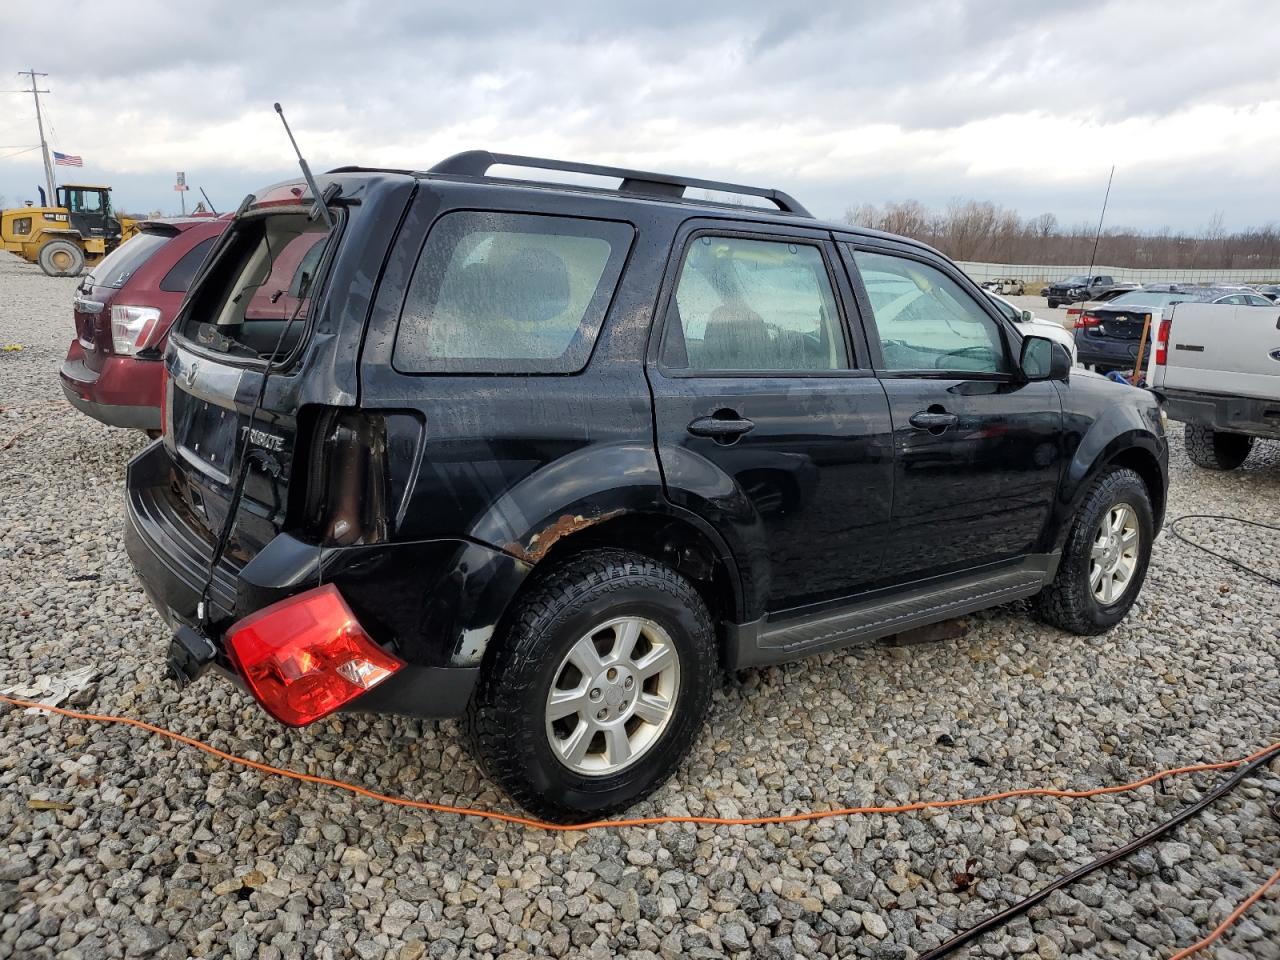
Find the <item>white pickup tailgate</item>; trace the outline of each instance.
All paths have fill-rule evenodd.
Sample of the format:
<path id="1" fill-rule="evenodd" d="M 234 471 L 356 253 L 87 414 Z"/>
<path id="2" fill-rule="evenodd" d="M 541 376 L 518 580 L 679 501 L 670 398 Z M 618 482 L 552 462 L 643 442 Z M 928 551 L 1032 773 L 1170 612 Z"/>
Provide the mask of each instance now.
<path id="1" fill-rule="evenodd" d="M 1183 302 L 1166 309 L 1163 315 L 1171 320 L 1168 338 L 1167 363 L 1162 367 L 1156 367 L 1152 354 L 1148 380 L 1156 390 L 1183 390 L 1280 400 L 1280 304 L 1276 308 Z"/>

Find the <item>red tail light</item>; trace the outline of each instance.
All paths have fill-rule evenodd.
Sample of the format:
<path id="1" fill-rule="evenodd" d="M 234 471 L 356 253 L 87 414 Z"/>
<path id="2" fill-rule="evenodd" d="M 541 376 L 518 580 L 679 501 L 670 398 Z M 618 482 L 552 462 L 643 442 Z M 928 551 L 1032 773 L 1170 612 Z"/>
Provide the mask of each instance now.
<path id="1" fill-rule="evenodd" d="M 1083 328 L 1096 327 L 1101 324 L 1100 318 L 1094 314 L 1084 313 L 1075 321 L 1074 327 L 1078 329 Z"/>
<path id="2" fill-rule="evenodd" d="M 388 678 L 405 664 L 382 649 L 365 632 L 335 586 L 320 586 L 268 606 L 233 625 L 227 633 L 231 650 L 248 687 L 267 712 L 286 725 L 301 726 L 326 716 Z"/>
<path id="3" fill-rule="evenodd" d="M 1162 366 L 1167 365 L 1168 345 L 1171 324 L 1171 319 L 1163 319 L 1158 322 L 1155 345 L 1155 365 Z"/>

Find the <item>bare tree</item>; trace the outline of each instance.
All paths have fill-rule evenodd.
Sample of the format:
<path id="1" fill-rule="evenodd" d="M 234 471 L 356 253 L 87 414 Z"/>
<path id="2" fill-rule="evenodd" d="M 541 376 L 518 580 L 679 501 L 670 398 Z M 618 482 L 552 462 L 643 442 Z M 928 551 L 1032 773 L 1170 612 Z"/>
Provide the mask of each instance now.
<path id="1" fill-rule="evenodd" d="M 943 210 L 932 210 L 916 200 L 893 201 L 880 206 L 865 202 L 846 211 L 845 222 L 921 239 L 957 260 L 984 260 L 1009 264 L 1076 265 L 1087 263 L 1093 250 L 1096 222 L 1064 226 L 1049 212 L 1024 220 L 1014 211 L 988 201 L 955 198 Z M 1222 212 L 1217 212 L 1203 229 L 1194 234 L 1174 232 L 1168 227 L 1146 232 L 1122 225 L 1106 229 L 1098 240 L 1097 263 L 1148 268 L 1268 269 L 1280 273 L 1280 228 L 1273 224 L 1228 234 Z"/>

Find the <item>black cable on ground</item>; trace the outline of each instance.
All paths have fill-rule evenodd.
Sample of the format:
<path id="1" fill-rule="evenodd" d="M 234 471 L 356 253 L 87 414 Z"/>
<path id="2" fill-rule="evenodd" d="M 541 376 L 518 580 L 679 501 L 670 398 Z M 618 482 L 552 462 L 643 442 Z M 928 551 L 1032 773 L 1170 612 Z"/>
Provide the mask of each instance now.
<path id="1" fill-rule="evenodd" d="M 1280 746 L 1248 763 L 1206 796 L 1142 836 L 1057 880 L 998 913 L 961 932 L 939 946 L 921 956 L 918 960 L 939 960 L 984 934 L 1002 926 L 1046 899 L 1054 892 L 1072 884 L 1104 867 L 1133 853 L 1171 831 L 1189 819 L 1199 814 L 1254 773 L 1260 767 L 1280 757 Z"/>
<path id="2" fill-rule="evenodd" d="M 1264 580 L 1275 586 L 1280 586 L 1280 579 L 1248 566 L 1233 558 L 1218 552 L 1195 541 L 1177 529 L 1178 524 L 1186 520 L 1205 519 L 1240 523 L 1280 532 L 1279 526 L 1227 515 L 1191 514 L 1179 517 L 1168 524 L 1168 530 L 1176 538 L 1239 569 Z"/>

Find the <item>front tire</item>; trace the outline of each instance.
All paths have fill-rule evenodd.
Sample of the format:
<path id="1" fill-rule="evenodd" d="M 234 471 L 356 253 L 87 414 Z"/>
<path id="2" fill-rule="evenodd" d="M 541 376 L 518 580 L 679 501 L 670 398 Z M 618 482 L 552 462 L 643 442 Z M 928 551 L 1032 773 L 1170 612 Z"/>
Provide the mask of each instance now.
<path id="1" fill-rule="evenodd" d="M 1047 309 L 1056 309 L 1059 305 L 1059 301 L 1052 299 L 1047 299 Z"/>
<path id="2" fill-rule="evenodd" d="M 711 617 L 696 589 L 676 571 L 648 558 L 620 550 L 604 549 L 585 552 L 549 572 L 519 603 L 508 629 L 490 649 L 463 725 L 482 769 L 528 811 L 553 822 L 576 822 L 604 817 L 640 801 L 669 778 L 697 737 L 705 717 L 718 668 Z"/>
<path id="3" fill-rule="evenodd" d="M 1107 631 L 1126 616 L 1139 594 L 1148 568 L 1155 525 L 1149 492 L 1141 477 L 1129 468 L 1110 468 L 1097 479 L 1081 505 L 1068 536 L 1054 580 L 1034 598 L 1034 612 L 1040 620 L 1079 635 L 1095 635 Z"/>
<path id="4" fill-rule="evenodd" d="M 83 270 L 85 263 L 85 252 L 76 244 L 69 241 L 60 239 L 47 241 L 38 251 L 37 262 L 46 275 L 54 277 L 65 277 L 78 276 Z"/>
<path id="5" fill-rule="evenodd" d="M 1234 470 L 1244 463 L 1254 446 L 1255 438 L 1248 435 L 1217 431 L 1211 427 L 1189 424 L 1184 425 L 1184 445 L 1191 460 L 1199 466 L 1209 469 L 1224 471 Z"/>

